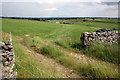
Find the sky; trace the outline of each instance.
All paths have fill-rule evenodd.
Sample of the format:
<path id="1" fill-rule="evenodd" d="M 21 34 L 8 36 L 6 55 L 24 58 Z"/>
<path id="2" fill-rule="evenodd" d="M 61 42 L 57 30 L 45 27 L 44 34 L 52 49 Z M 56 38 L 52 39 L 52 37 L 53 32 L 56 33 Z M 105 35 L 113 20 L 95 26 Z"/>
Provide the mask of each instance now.
<path id="1" fill-rule="evenodd" d="M 0 5 L 0 16 L 9 16 L 26 17 L 118 17 L 118 4 L 119 0 L 1 0 Z"/>

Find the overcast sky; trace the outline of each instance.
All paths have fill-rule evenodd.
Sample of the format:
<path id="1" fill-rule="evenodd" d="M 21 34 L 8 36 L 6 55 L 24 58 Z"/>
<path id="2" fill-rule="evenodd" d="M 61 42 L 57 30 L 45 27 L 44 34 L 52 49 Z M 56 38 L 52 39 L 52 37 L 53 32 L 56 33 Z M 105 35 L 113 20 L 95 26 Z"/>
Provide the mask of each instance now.
<path id="1" fill-rule="evenodd" d="M 96 17 L 94 16 L 99 17 L 117 17 L 118 15 L 118 1 L 120 0 L 18 0 L 20 1 L 16 0 L 2 0 L 2 6 L 1 6 L 0 7 L 0 11 L 2 8 L 2 13 L 0 13 L 3 16 L 11 16 L 28 17 Z M 0 4 L 1 5 L 1 3 Z"/>

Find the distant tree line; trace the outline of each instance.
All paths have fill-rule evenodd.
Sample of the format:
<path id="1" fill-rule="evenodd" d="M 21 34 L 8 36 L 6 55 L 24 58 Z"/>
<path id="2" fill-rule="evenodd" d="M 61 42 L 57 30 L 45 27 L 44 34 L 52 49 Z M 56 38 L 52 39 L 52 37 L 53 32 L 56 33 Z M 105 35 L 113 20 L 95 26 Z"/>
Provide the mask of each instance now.
<path id="1" fill-rule="evenodd" d="M 86 21 L 86 19 L 93 19 L 91 20 L 100 19 L 112 19 L 107 17 L 106 18 L 104 17 L 45 17 L 41 18 L 31 17 L 0 17 L 3 18 L 16 19 L 25 19 L 32 20 L 41 21 L 54 20 L 65 20 L 78 19 L 83 19 L 83 21 Z"/>

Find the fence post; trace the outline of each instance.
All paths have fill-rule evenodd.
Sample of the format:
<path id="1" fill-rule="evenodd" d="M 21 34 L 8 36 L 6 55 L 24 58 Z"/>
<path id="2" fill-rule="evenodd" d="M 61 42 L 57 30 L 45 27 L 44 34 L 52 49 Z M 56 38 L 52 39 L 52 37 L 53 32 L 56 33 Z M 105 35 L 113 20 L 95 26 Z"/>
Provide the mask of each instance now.
<path id="1" fill-rule="evenodd" d="M 12 36 L 10 31 L 10 40 L 12 43 Z"/>

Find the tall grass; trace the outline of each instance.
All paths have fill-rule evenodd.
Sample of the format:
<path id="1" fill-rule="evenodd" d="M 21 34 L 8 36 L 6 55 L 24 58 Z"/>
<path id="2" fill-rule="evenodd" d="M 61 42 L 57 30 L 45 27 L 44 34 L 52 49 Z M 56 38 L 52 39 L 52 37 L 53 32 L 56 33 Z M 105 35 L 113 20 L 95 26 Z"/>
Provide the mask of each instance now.
<path id="1" fill-rule="evenodd" d="M 48 64 L 41 61 L 41 63 L 38 56 L 38 58 L 33 54 L 31 52 L 31 54 L 27 52 L 27 48 L 21 44 L 22 43 L 18 40 L 22 38 L 18 37 L 17 37 L 13 35 L 12 34 L 12 39 L 14 40 L 12 40 L 14 48 L 15 58 L 15 69 L 17 72 L 17 78 L 62 78 L 63 76 L 61 75 L 62 73 L 56 71 L 56 69 L 53 69 L 55 68 L 51 65 L 48 66 Z M 8 33 L 4 33 L 2 34 L 4 42 L 5 40 L 9 40 L 9 35 Z"/>
<path id="2" fill-rule="evenodd" d="M 40 53 L 41 53 L 45 55 L 49 56 L 53 58 L 56 58 L 57 56 L 57 58 L 61 56 L 64 56 L 64 54 L 59 50 L 50 46 L 45 46 L 40 49 Z"/>
<path id="3" fill-rule="evenodd" d="M 101 78 L 117 78 L 118 76 L 118 72 L 113 69 L 111 68 L 113 67 L 108 66 L 108 64 L 97 63 L 95 62 L 96 63 L 87 62 L 90 64 L 86 64 L 85 62 L 80 63 L 82 62 L 80 62 L 76 59 L 66 54 L 62 51 L 61 51 L 58 49 L 52 46 L 45 46 L 40 48 L 40 53 L 51 57 L 55 59 L 55 60 L 61 64 L 74 70 L 79 73 L 79 75 L 83 76 L 82 77 Z"/>
<path id="4" fill-rule="evenodd" d="M 120 63 L 118 59 L 119 54 L 118 50 L 118 46 L 119 46 L 117 43 L 111 44 L 107 42 L 103 42 L 97 41 L 96 42 L 92 44 L 92 45 L 87 48 L 86 48 L 84 53 L 88 55 L 94 56 L 104 61 L 112 62 L 113 63 Z"/>
<path id="5" fill-rule="evenodd" d="M 38 37 L 26 38 L 23 40 L 25 45 L 30 46 L 28 47 L 32 46 L 30 47 L 35 50 L 41 54 L 42 54 L 46 56 L 50 57 L 54 59 L 59 63 L 65 66 L 74 70 L 79 73 L 80 76 L 86 77 L 105 78 L 105 77 L 112 78 L 117 78 L 118 76 L 118 71 L 117 71 L 115 66 L 113 67 L 114 66 L 107 64 L 109 63 L 104 63 L 104 65 L 101 61 L 100 63 L 97 59 L 95 62 L 87 62 L 87 63 L 84 61 L 80 61 L 77 59 L 71 56 L 66 54 L 64 51 L 64 49 L 61 49 L 57 47 L 53 44 L 50 42 L 46 40 L 41 40 L 41 38 L 37 36 Z M 34 46 L 36 47 L 33 47 Z"/>

